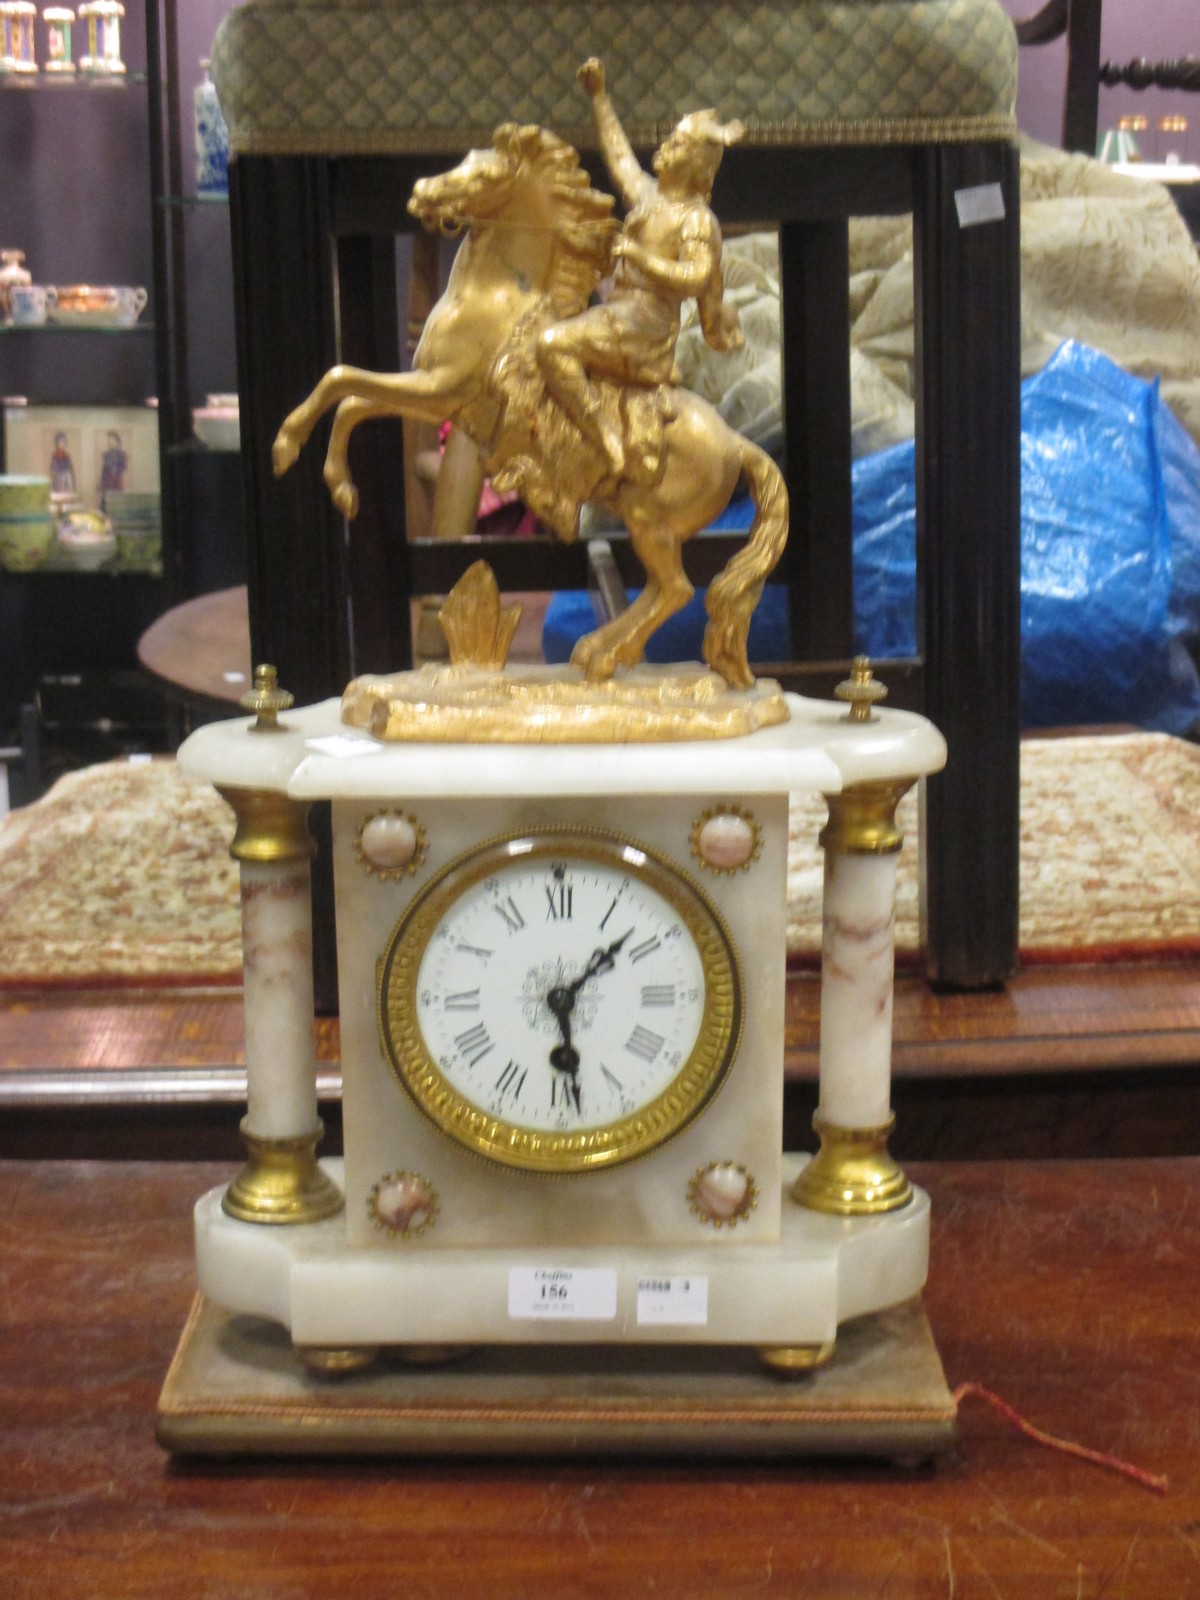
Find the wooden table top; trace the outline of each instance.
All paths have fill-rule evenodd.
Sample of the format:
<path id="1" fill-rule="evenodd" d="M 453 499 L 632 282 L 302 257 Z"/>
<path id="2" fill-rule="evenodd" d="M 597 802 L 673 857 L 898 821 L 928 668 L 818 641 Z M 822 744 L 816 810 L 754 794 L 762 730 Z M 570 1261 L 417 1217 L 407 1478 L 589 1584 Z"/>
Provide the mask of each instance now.
<path id="1" fill-rule="evenodd" d="M 162 615 L 142 634 L 137 646 L 140 664 L 188 701 L 227 707 L 232 716 L 242 695 L 251 687 L 251 654 L 247 591 L 245 585 L 200 596 L 178 605 Z"/>
<path id="2" fill-rule="evenodd" d="M 251 644 L 247 587 L 241 586 L 203 595 L 179 604 L 160 616 L 139 638 L 137 652 L 141 666 L 164 683 L 179 699 L 207 710 L 226 710 L 231 716 L 251 684 Z M 523 613 L 509 651 L 513 662 L 541 660 L 541 634 L 548 595 L 526 592 L 504 595 L 504 604 L 519 603 Z M 418 643 L 423 636 L 420 624 L 421 601 L 411 601 L 413 634 Z"/>
<path id="3" fill-rule="evenodd" d="M 5 1292 L 0 1302 L 0 1593 L 60 1600 L 269 1600 L 567 1596 L 733 1600 L 737 1596 L 943 1600 L 1175 1600 L 1200 1593 L 1200 1367 L 1195 1325 L 1200 1292 L 1200 1159 L 1166 1161 L 929 1166 L 915 1174 L 934 1196 L 933 1262 L 926 1303 L 950 1381 L 987 1384 L 1039 1426 L 1170 1477 L 1165 1496 L 1024 1439 L 976 1401 L 964 1402 L 958 1448 L 935 1468 L 911 1474 L 880 1465 L 428 1461 L 171 1463 L 153 1442 L 156 1398 L 193 1293 L 190 1214 L 193 1199 L 230 1169 L 196 1165 L 11 1163 L 0 1167 Z"/>

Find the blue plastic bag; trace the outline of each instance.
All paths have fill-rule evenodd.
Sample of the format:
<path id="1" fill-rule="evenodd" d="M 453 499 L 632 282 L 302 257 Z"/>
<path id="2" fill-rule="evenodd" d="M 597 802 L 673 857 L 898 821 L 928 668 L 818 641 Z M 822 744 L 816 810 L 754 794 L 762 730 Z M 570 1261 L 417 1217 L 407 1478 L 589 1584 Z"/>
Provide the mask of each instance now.
<path id="1" fill-rule="evenodd" d="M 1021 470 L 1021 705 L 1024 727 L 1124 721 L 1175 734 L 1188 731 L 1200 716 L 1200 679 L 1182 641 L 1200 623 L 1200 451 L 1158 398 L 1158 386 L 1129 375 L 1097 351 L 1069 341 L 1022 389 Z M 855 624 L 857 647 L 876 657 L 915 654 L 915 530 L 914 447 L 910 442 L 854 464 Z M 1164 476 L 1164 459 L 1170 460 L 1170 484 Z"/>

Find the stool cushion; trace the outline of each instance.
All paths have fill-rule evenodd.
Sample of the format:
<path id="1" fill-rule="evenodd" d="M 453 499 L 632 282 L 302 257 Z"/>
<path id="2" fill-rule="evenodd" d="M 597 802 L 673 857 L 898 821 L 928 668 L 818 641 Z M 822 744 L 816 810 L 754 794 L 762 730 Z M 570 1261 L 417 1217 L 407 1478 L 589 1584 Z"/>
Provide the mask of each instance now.
<path id="1" fill-rule="evenodd" d="M 683 112 L 706 104 L 745 121 L 751 143 L 785 146 L 991 141 L 1015 136 L 1016 39 L 998 0 L 599 0 L 252 0 L 224 18 L 213 48 L 213 70 L 234 153 L 331 155 L 454 152 L 489 141 L 493 126 L 507 120 L 542 123 L 585 148 L 596 144 L 585 97 L 575 81 L 576 67 L 591 53 L 604 58 L 615 103 L 635 146 L 656 145 Z"/>

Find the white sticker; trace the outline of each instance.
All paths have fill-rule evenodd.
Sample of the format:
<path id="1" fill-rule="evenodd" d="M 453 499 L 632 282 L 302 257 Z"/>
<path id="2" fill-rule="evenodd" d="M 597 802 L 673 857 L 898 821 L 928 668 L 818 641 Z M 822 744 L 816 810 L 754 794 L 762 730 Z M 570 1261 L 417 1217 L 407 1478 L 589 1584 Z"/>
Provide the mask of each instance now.
<path id="1" fill-rule="evenodd" d="M 615 1319 L 617 1306 L 617 1274 L 615 1269 L 541 1268 L 515 1267 L 509 1270 L 508 1311 L 512 1319 L 540 1319 L 610 1321 Z"/>
<path id="2" fill-rule="evenodd" d="M 641 1325 L 706 1325 L 708 1318 L 708 1278 L 704 1276 L 639 1277 L 637 1296 L 637 1322 Z"/>
<path id="3" fill-rule="evenodd" d="M 1006 212 L 1002 188 L 997 182 L 957 190 L 954 197 L 960 228 L 964 229 L 972 226 L 1004 219 Z"/>
<path id="4" fill-rule="evenodd" d="M 128 755 L 128 763 L 132 766 L 150 765 L 153 759 L 151 753 L 136 752 Z"/>
<path id="5" fill-rule="evenodd" d="M 349 735 L 340 734 L 313 738 L 306 740 L 306 748 L 319 754 L 339 759 L 343 759 L 377 753 L 382 747 L 374 741 Z"/>
<path id="6" fill-rule="evenodd" d="M 229 670 L 222 673 L 223 680 L 230 683 L 244 683 L 246 680 L 246 674 L 240 671 Z"/>

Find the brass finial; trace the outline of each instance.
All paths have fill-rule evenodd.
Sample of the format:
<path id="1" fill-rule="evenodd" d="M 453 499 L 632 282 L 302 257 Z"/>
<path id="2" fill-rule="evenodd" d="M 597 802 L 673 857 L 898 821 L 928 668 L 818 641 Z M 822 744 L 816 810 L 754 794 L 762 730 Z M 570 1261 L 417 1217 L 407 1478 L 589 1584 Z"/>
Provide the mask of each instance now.
<path id="1" fill-rule="evenodd" d="M 847 720 L 854 722 L 866 722 L 872 720 L 872 707 L 878 701 L 886 697 L 888 690 L 883 684 L 873 677 L 870 660 L 865 654 L 853 658 L 850 678 L 839 683 L 834 690 L 835 698 L 851 703 Z"/>
<path id="2" fill-rule="evenodd" d="M 278 722 L 278 713 L 291 707 L 294 702 L 293 694 L 278 687 L 277 668 L 269 664 L 261 664 L 255 668 L 253 688 L 241 698 L 239 704 L 243 711 L 256 713 L 256 721 L 249 731 L 256 732 L 284 731 L 284 726 Z"/>

